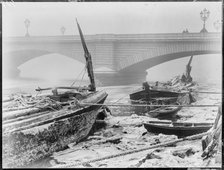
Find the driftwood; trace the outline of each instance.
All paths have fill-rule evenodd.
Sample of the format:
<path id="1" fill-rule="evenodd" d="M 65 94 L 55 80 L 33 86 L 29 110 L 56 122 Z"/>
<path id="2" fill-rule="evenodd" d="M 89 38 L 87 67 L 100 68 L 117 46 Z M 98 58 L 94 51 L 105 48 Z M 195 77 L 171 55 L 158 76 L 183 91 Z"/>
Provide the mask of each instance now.
<path id="1" fill-rule="evenodd" d="M 172 154 L 175 156 L 177 156 L 181 158 L 185 158 L 187 156 L 193 155 L 195 152 L 196 151 L 192 148 L 185 148 L 187 149 L 183 149 L 175 150 Z"/>
<path id="2" fill-rule="evenodd" d="M 32 114 L 37 113 L 41 111 L 51 110 L 55 110 L 54 111 L 60 108 L 62 108 L 62 104 L 64 107 L 64 105 L 68 105 L 73 101 L 69 101 L 71 102 L 51 104 L 47 103 L 44 105 L 40 105 L 30 106 L 25 108 L 19 109 L 20 108 L 16 109 L 13 109 L 11 112 L 9 108 L 6 112 L 6 110 L 3 110 L 3 121 L 6 120 L 10 119 L 14 119 L 22 116 L 28 116 Z"/>
<path id="3" fill-rule="evenodd" d="M 19 110 L 13 111 L 4 113 L 3 111 L 3 115 L 2 118 L 3 116 L 3 121 L 10 119 L 12 119 L 23 116 L 28 116 L 28 115 L 36 113 L 44 109 L 38 108 L 27 108 L 29 109 Z"/>
<path id="4" fill-rule="evenodd" d="M 134 165 L 130 166 L 134 168 L 139 168 L 142 164 L 146 162 L 146 160 L 151 159 L 155 159 L 153 158 L 160 159 L 161 159 L 161 157 L 153 153 L 157 150 L 154 150 L 152 151 L 146 155 L 146 157 L 141 160 L 135 165 L 133 166 Z"/>
<path id="5" fill-rule="evenodd" d="M 22 116 L 28 116 L 32 114 L 48 110 L 52 110 L 54 111 L 58 109 L 59 107 L 59 105 L 57 104 L 50 104 L 52 105 L 47 104 L 44 106 L 38 107 L 38 106 L 30 108 L 22 109 L 23 110 L 18 110 L 7 112 L 3 112 L 3 121 L 6 120 L 10 119 L 14 119 Z"/>
<path id="6" fill-rule="evenodd" d="M 33 114 L 22 116 L 12 119 L 8 119 L 3 122 L 3 125 L 7 125 L 6 124 L 15 122 L 22 121 L 26 119 L 31 119 L 29 118 L 37 117 L 41 115 L 44 115 L 50 112 L 51 111 L 46 110 L 48 111 L 44 111 Z"/>
<path id="7" fill-rule="evenodd" d="M 116 137 L 111 137 L 101 142 L 104 143 L 115 143 L 116 144 L 121 142 L 119 141 L 123 138 L 122 137 L 118 137 L 114 136 Z"/>
<path id="8" fill-rule="evenodd" d="M 51 123 L 57 120 L 61 119 L 68 118 L 77 114 L 78 109 L 75 111 L 70 111 L 65 109 L 61 109 L 61 110 L 53 112 L 49 112 L 49 113 L 32 118 L 24 120 L 25 121 L 16 122 L 11 124 L 3 125 L 3 129 L 7 129 L 8 130 L 4 130 L 8 133 L 14 132 L 16 131 L 20 131 L 28 129 L 39 126 L 46 124 Z"/>
<path id="9" fill-rule="evenodd" d="M 31 105 L 33 106 L 29 106 L 21 107 L 22 106 L 18 107 L 10 108 L 10 107 L 5 109 L 5 107 L 2 111 L 5 113 L 8 112 L 17 111 L 24 110 L 28 109 L 35 108 L 35 105 Z M 23 106 L 24 106 L 24 105 L 23 104 Z"/>
<path id="10" fill-rule="evenodd" d="M 210 131 L 209 129 L 209 134 L 207 136 L 203 137 L 202 142 L 202 146 L 203 152 L 201 156 L 202 157 L 205 159 L 209 157 L 215 153 L 216 151 L 215 149 L 218 144 L 219 146 L 221 142 L 220 138 L 221 139 L 222 124 L 222 119 L 221 121 L 222 113 L 221 107 L 219 107 L 217 115 L 215 120 L 214 125 Z"/>
<path id="11" fill-rule="evenodd" d="M 75 164 L 71 164 L 61 165 L 55 166 L 55 168 L 64 168 L 75 167 L 79 165 L 87 164 L 96 162 L 101 161 L 108 159 L 109 159 L 122 156 L 131 154 L 147 150 L 154 149 L 160 147 L 169 146 L 174 144 L 180 142 L 187 140 L 192 140 L 199 139 L 208 134 L 208 132 L 204 132 L 204 133 L 199 134 L 178 139 L 171 141 L 166 142 L 164 143 L 158 144 L 144 148 L 134 150 L 130 151 L 117 154 L 111 155 L 105 157 L 99 158 L 92 160 L 80 163 Z"/>
<path id="12" fill-rule="evenodd" d="M 222 131 L 221 124 L 219 127 L 215 129 L 212 135 L 212 138 L 210 142 L 203 152 L 201 156 L 202 157 L 205 159 L 209 157 L 215 152 L 214 149 L 219 143 L 219 141 L 220 143 L 219 138 L 221 134 L 221 129 Z"/>
<path id="13" fill-rule="evenodd" d="M 70 116 L 75 116 L 81 110 L 90 106 L 86 105 L 83 105 L 81 108 L 80 106 L 77 102 L 77 100 L 72 100 L 66 103 L 68 104 L 72 102 L 74 102 L 77 104 L 73 104 L 70 106 L 65 107 L 59 110 L 54 111 L 49 113 L 43 112 L 43 114 L 39 114 L 38 116 L 34 117 L 34 116 L 23 120 L 21 121 L 3 125 L 3 130 L 7 133 L 24 130 L 38 126 L 39 126 L 50 123 L 57 120 L 72 117 Z M 21 113 L 21 112 L 14 112 L 10 114 L 6 113 L 5 114 L 3 117 L 3 120 L 6 120 L 14 118 L 18 118 L 18 117 L 30 115 L 31 114 L 28 110 L 28 112 Z M 81 100 L 85 102 L 88 104 L 88 102 L 95 101 L 99 100 L 101 96 L 100 97 L 101 93 L 99 93 L 95 95 L 88 95 L 90 96 L 86 99 Z M 58 104 L 54 105 L 57 106 L 57 105 Z"/>
<path id="14" fill-rule="evenodd" d="M 104 120 L 96 120 L 95 123 L 100 124 L 106 124 L 106 121 Z"/>
<path id="15" fill-rule="evenodd" d="M 96 142 L 93 143 L 96 144 L 111 143 L 115 143 L 116 144 L 121 142 L 119 141 L 123 138 L 119 136 L 115 136 L 107 138 L 100 136 L 91 136 L 87 139 L 91 140 L 94 139 L 100 140 Z"/>

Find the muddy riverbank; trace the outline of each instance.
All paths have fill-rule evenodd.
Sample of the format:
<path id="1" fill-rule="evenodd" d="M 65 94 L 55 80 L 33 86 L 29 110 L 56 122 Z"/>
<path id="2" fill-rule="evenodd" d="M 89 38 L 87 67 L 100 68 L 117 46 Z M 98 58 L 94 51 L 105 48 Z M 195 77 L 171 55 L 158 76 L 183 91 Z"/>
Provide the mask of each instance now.
<path id="1" fill-rule="evenodd" d="M 160 147 L 153 149 L 112 158 L 87 164 L 78 164 L 88 161 L 105 157 L 110 155 L 114 155 L 147 147 L 166 142 L 176 140 L 177 136 L 173 135 L 155 134 L 147 132 L 142 123 L 153 119 L 145 116 L 131 115 L 133 116 L 115 117 L 108 117 L 106 121 L 108 125 L 103 129 L 97 132 L 96 132 L 85 141 L 78 144 L 70 144 L 68 149 L 53 154 L 49 162 L 51 166 L 74 167 L 113 167 L 111 168 L 120 167 L 194 167 L 221 167 L 220 163 L 216 163 L 215 157 L 205 160 L 203 160 L 201 156 L 202 152 L 201 139 L 180 142 L 170 146 L 164 147 Z"/>
<path id="2" fill-rule="evenodd" d="M 31 167 L 56 167 L 60 166 L 69 167 L 92 167 L 96 168 L 135 167 L 214 167 L 221 168 L 221 161 L 215 156 L 204 161 L 201 156 L 202 150 L 201 139 L 180 142 L 170 146 L 162 147 L 112 158 L 85 164 L 81 164 L 81 163 L 92 160 L 135 150 L 178 139 L 176 135 L 154 134 L 149 132 L 144 128 L 143 123 L 152 120 L 158 121 L 158 119 L 146 116 L 142 113 L 136 114 L 135 110 L 131 107 L 108 107 L 112 111 L 105 120 L 105 125 L 100 129 L 90 135 L 86 140 L 79 143 L 70 143 L 66 149 L 55 153 L 51 157 L 42 160 Z M 181 109 L 173 120 L 180 122 L 203 122 L 214 123 L 218 108 L 214 107 L 189 107 Z M 125 104 L 130 103 L 129 98 L 129 93 L 136 89 L 136 86 L 120 86 L 116 87 L 101 87 L 109 93 L 106 103 L 118 103 Z M 198 93 L 197 100 L 193 105 L 210 105 L 214 104 L 217 105 L 221 104 L 221 94 Z M 220 87 L 208 85 L 206 86 L 200 86 L 200 91 L 220 91 Z"/>
<path id="3" fill-rule="evenodd" d="M 110 115 L 105 119 L 106 125 L 101 129 L 97 131 L 87 138 L 87 140 L 77 144 L 73 143 L 70 144 L 68 149 L 53 154 L 48 161 L 48 167 L 80 167 L 112 168 L 121 167 L 125 168 L 130 167 L 212 167 L 221 168 L 221 160 L 214 155 L 213 157 L 205 160 L 201 158 L 202 150 L 201 139 L 183 141 L 170 146 L 163 147 L 159 147 L 155 149 L 147 150 L 112 158 L 85 164 L 81 164 L 81 163 L 113 155 L 122 154 L 122 153 L 151 146 L 162 143 L 178 139 L 176 135 L 155 134 L 147 132 L 142 123 L 153 120 L 159 120 L 156 118 L 152 118 L 147 116 L 134 114 L 126 116 L 121 114 L 124 109 L 115 108 L 111 107 L 112 115 Z M 213 123 L 217 114 L 218 107 L 201 107 L 197 108 L 191 107 L 186 108 L 182 108 L 178 113 L 175 119 L 178 122 L 193 122 L 198 123 L 202 122 Z M 192 105 L 220 104 L 221 96 L 216 94 L 209 94 L 203 93 L 197 95 L 197 101 Z M 124 99 L 123 103 L 128 101 Z M 209 90 L 205 88 L 201 90 Z"/>

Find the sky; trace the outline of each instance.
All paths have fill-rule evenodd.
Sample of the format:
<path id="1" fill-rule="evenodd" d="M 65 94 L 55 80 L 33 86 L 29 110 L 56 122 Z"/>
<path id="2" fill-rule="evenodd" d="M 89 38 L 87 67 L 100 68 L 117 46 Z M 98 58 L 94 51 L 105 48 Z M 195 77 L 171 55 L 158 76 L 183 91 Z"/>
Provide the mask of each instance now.
<path id="1" fill-rule="evenodd" d="M 205 7 L 210 11 L 210 15 L 206 23 L 206 29 L 210 32 L 216 32 L 213 23 L 217 20 L 221 20 L 222 12 L 222 2 L 128 2 L 82 3 L 64 3 L 60 2 L 54 3 L 46 3 L 3 3 L 3 37 L 12 36 L 24 36 L 26 32 L 24 22 L 26 18 L 30 20 L 29 33 L 32 36 L 57 36 L 62 34 L 60 30 L 63 25 L 66 28 L 65 35 L 78 35 L 78 31 L 76 26 L 75 19 L 77 18 L 82 28 L 84 35 L 103 34 L 128 34 L 159 33 L 180 33 L 187 28 L 189 32 L 198 32 L 202 29 L 203 23 L 200 17 L 200 13 Z M 79 75 L 85 65 L 79 62 L 58 54 L 49 54 L 29 61 L 20 66 L 21 73 L 21 77 L 43 78 L 47 79 L 52 78 L 52 79 L 73 78 Z M 194 68 L 191 73 L 200 78 L 205 77 L 205 79 L 211 78 L 220 80 L 221 72 L 221 55 L 210 55 L 196 56 L 192 64 Z M 182 74 L 185 70 L 185 66 L 188 61 L 188 57 L 161 64 L 148 70 L 148 80 L 166 80 L 178 74 Z M 51 68 L 46 64 L 50 62 Z M 64 68 L 73 68 L 69 70 Z M 61 71 L 57 68 L 62 68 Z"/>
<path id="2" fill-rule="evenodd" d="M 187 28 L 189 32 L 199 32 L 202 28 L 203 23 L 200 17 L 200 13 L 205 7 L 210 11 L 210 15 L 206 23 L 206 27 L 208 31 L 212 32 L 216 31 L 213 24 L 216 20 L 220 20 L 222 13 L 221 2 L 143 2 L 104 2 L 96 3 L 98 2 L 86 3 L 64 3 L 60 2 L 54 3 L 46 3 L 10 3 L 3 5 L 3 36 L 24 36 L 26 32 L 24 22 L 26 18 L 30 20 L 29 32 L 31 36 L 50 35 L 61 35 L 60 29 L 63 25 L 66 29 L 64 34 L 69 35 L 77 35 L 78 33 L 75 23 L 75 18 L 77 18 L 85 33 L 86 34 L 129 34 L 152 33 L 178 33 Z"/>

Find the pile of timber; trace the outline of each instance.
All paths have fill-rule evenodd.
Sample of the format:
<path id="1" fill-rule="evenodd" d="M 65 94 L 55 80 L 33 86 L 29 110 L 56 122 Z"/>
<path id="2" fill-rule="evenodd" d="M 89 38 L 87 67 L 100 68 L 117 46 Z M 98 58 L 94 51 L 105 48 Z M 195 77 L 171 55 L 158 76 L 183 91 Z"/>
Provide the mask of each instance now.
<path id="1" fill-rule="evenodd" d="M 28 123 L 32 123 L 32 119 L 40 116 L 49 114 L 52 111 L 59 110 L 62 108 L 62 104 L 53 100 L 46 96 L 33 96 L 26 94 L 14 94 L 10 96 L 9 95 L 10 100 L 3 100 L 2 121 L 3 119 L 3 132 L 7 132 L 7 133 L 16 128 L 18 129 L 20 126 L 24 126 Z M 29 118 L 30 122 L 26 122 Z"/>
<path id="2" fill-rule="evenodd" d="M 52 110 L 57 110 L 62 108 L 61 103 L 55 101 L 46 96 L 33 96 L 25 94 L 14 94 L 8 97 L 10 99 L 6 100 L 3 100 L 3 121 L 16 118 L 21 116 L 25 116 L 42 111 L 45 111 L 49 109 Z"/>

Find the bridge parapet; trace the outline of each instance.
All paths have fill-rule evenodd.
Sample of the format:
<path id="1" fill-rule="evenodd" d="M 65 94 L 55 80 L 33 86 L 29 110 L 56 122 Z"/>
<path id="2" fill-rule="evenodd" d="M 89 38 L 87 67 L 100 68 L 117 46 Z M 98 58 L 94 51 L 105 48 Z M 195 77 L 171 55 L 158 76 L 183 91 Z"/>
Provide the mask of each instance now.
<path id="1" fill-rule="evenodd" d="M 171 33 L 168 33 L 164 34 L 101 34 L 89 35 L 85 35 L 85 40 L 88 41 L 92 42 L 99 41 L 113 41 L 134 40 L 164 40 L 162 41 L 171 40 L 177 40 L 181 39 L 182 40 L 187 39 L 185 40 L 190 40 L 201 39 L 199 40 L 206 39 L 210 39 L 208 40 L 215 39 L 221 39 L 221 33 Z M 65 41 L 72 42 L 76 42 L 80 41 L 80 37 L 77 35 L 65 35 L 61 36 L 41 36 L 21 37 L 3 37 L 3 42 L 16 42 L 20 41 L 25 42 L 32 41 L 36 42 L 41 41 L 42 43 L 47 42 L 51 42 L 62 41 L 67 42 Z"/>
<path id="2" fill-rule="evenodd" d="M 105 67 L 114 72 L 135 70 L 137 67 L 142 70 L 172 59 L 189 55 L 195 55 L 211 53 L 216 53 L 221 51 L 221 33 L 167 33 L 165 34 L 107 34 L 85 35 L 86 42 L 93 59 L 94 68 L 101 68 Z M 27 61 L 44 54 L 57 53 L 70 57 L 84 63 L 83 50 L 81 44 L 79 35 L 62 35 L 60 36 L 42 36 L 20 37 L 3 37 L 3 58 L 9 60 L 9 64 L 13 60 L 13 66 L 17 67 Z M 141 65 L 137 65 L 140 63 L 145 63 L 144 67 Z M 153 62 L 157 57 L 160 61 Z M 171 58 L 173 54 L 175 57 Z M 136 65 L 136 67 L 132 66 Z"/>

